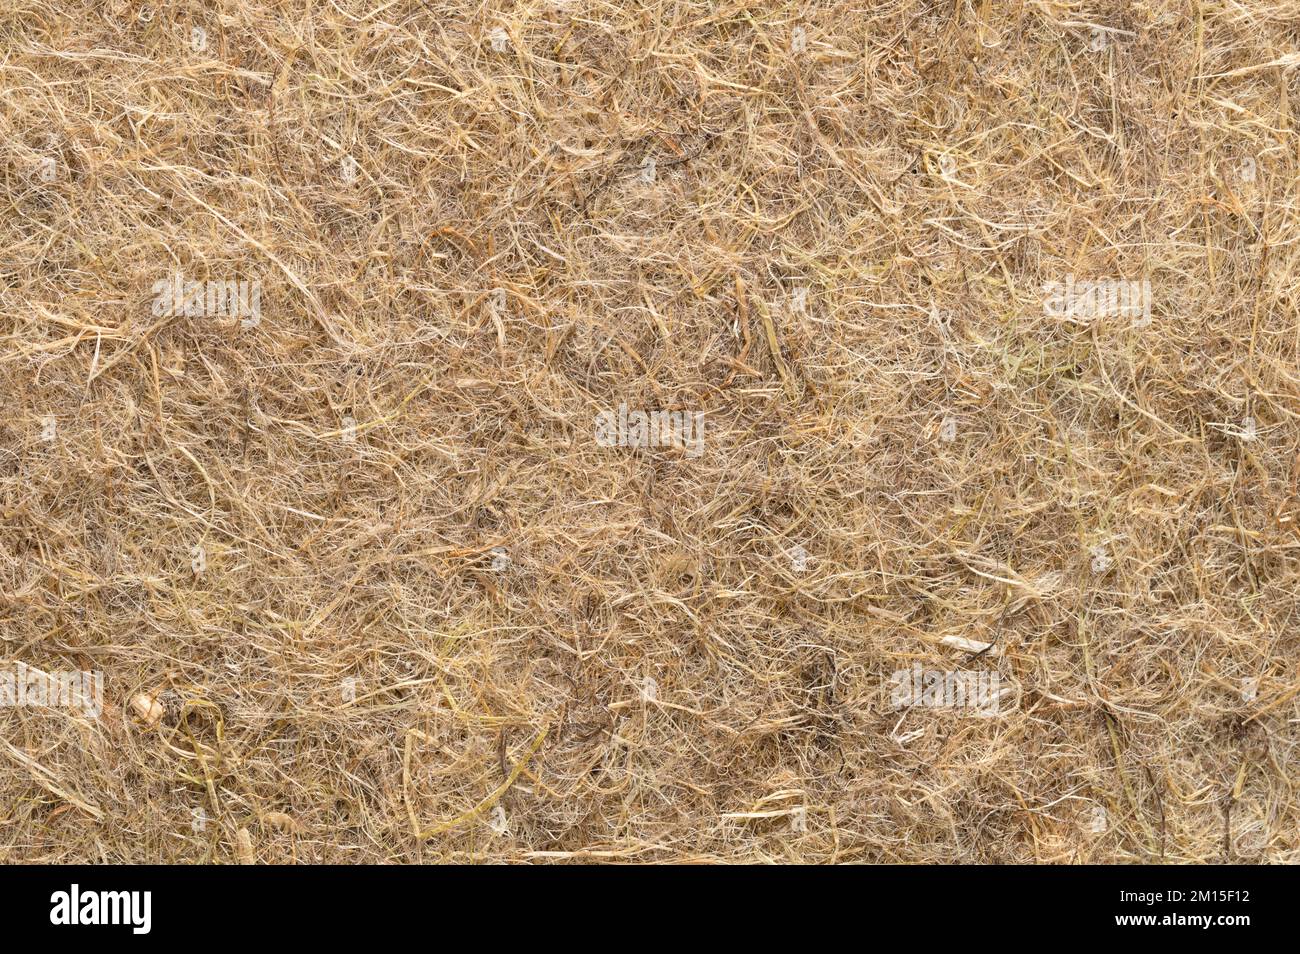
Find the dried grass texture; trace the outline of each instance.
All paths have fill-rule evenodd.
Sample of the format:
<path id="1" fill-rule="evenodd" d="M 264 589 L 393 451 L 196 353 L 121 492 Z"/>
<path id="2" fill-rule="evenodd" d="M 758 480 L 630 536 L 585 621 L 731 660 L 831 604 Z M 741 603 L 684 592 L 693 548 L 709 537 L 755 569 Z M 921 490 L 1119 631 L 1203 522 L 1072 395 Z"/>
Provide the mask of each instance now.
<path id="1" fill-rule="evenodd" d="M 0 13 L 0 394 L 0 635 L 3 666 L 102 670 L 106 700 L 97 720 L 66 709 L 0 708 L 0 858 L 13 862 L 413 862 L 499 860 L 894 862 L 1297 861 L 1300 328 L 1296 301 L 1300 9 L 1292 0 L 841 4 L 536 2 L 488 5 L 232 0 L 156 5 L 6 0 Z M 890 704 L 890 674 L 913 666 L 995 672 L 1012 692 L 998 717 Z M 1045 315 L 1041 285 L 1067 276 L 1152 281 L 1152 326 Z M 262 323 L 151 314 L 152 284 L 180 270 L 189 279 L 262 281 Z M 617 406 L 705 412 L 704 453 L 597 446 L 593 417 Z M 978 659 L 945 637 L 995 644 Z"/>

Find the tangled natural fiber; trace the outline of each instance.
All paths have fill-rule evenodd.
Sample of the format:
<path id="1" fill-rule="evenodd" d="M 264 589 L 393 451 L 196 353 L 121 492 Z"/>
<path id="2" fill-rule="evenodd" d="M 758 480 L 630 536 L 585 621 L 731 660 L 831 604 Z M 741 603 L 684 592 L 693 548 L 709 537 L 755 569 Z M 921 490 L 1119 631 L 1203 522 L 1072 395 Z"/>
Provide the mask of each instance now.
<path id="1" fill-rule="evenodd" d="M 19 703 L 0 708 L 0 859 L 12 862 L 432 862 L 436 861 L 1143 862 L 1297 861 L 1300 699 L 1300 366 L 1297 121 L 1300 9 L 1293 0 L 758 2 L 533 0 L 464 7 L 422 0 L 4 0 L 0 34 L 0 670 L 103 674 L 102 709 Z M 897 671 L 997 674 L 997 712 L 905 701 L 892 694 Z M 1103 283 L 1148 296 L 1149 323 L 1108 307 L 1044 307 L 1045 285 Z"/>

